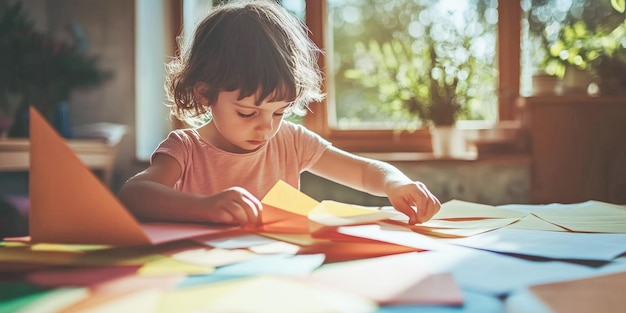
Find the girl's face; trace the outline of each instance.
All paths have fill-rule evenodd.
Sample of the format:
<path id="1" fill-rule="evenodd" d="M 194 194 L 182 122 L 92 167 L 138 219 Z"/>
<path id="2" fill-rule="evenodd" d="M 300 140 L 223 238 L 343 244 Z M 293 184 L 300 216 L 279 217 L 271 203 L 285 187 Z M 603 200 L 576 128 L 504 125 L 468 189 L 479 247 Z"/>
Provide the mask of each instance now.
<path id="1" fill-rule="evenodd" d="M 239 90 L 234 91 L 224 91 L 219 93 L 216 103 L 211 106 L 211 110 L 212 120 L 206 127 L 205 139 L 215 146 L 225 151 L 233 153 L 245 153 L 257 150 L 276 134 L 281 124 L 284 112 L 289 107 L 289 103 L 285 101 L 273 102 L 264 101 L 261 105 L 255 106 L 255 96 L 252 96 L 238 100 Z"/>

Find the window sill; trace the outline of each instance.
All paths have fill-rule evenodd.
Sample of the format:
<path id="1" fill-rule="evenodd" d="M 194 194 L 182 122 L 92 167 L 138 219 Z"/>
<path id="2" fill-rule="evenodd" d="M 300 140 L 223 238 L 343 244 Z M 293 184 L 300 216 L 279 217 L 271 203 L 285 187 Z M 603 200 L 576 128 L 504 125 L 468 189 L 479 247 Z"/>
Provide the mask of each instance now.
<path id="1" fill-rule="evenodd" d="M 443 158 L 435 156 L 433 153 L 423 152 L 358 152 L 357 155 L 387 162 L 399 163 L 402 162 L 420 162 L 453 163 L 472 163 L 476 162 L 497 164 L 495 163 L 529 165 L 531 162 L 531 155 L 524 153 L 511 153 L 489 154 L 479 155 L 474 152 L 468 152 L 467 154 L 456 157 L 447 157 Z"/>

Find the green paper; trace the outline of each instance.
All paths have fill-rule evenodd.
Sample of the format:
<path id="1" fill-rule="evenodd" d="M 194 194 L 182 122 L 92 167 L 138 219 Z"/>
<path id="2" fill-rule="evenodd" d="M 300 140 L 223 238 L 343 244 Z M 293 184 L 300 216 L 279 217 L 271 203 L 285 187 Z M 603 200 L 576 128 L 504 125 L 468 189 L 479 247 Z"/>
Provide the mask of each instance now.
<path id="1" fill-rule="evenodd" d="M 51 290 L 24 283 L 4 283 L 0 283 L 0 313 L 7 313 L 14 312 L 18 309 L 27 305 L 41 298 L 51 291 Z"/>

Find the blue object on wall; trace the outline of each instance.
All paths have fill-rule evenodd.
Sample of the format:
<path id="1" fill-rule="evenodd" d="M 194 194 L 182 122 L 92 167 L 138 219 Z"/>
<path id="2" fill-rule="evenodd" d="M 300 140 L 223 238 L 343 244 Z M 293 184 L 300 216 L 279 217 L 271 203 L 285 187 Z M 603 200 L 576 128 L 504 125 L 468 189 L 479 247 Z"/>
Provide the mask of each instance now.
<path id="1" fill-rule="evenodd" d="M 54 126 L 57 131 L 64 138 L 68 139 L 73 137 L 72 127 L 70 121 L 69 106 L 67 101 L 61 101 L 57 106 L 54 117 Z"/>

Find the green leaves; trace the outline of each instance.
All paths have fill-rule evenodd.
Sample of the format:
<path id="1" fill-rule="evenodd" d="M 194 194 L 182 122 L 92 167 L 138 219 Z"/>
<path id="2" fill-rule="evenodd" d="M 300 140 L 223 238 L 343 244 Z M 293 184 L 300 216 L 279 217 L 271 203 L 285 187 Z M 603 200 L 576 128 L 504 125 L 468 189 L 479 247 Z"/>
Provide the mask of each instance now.
<path id="1" fill-rule="evenodd" d="M 621 13 L 624 13 L 626 9 L 626 0 L 611 0 L 611 4 L 613 8 L 617 11 Z"/>

